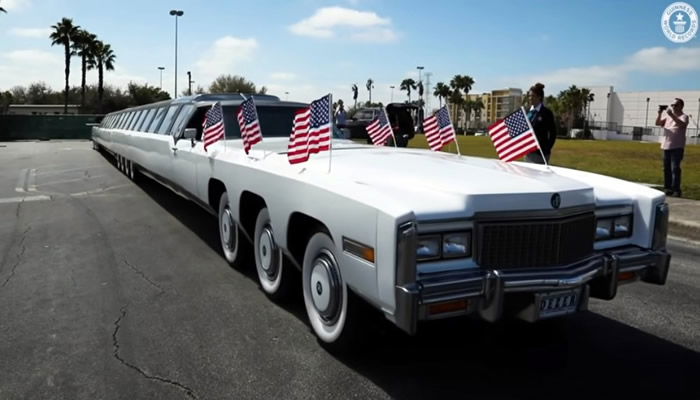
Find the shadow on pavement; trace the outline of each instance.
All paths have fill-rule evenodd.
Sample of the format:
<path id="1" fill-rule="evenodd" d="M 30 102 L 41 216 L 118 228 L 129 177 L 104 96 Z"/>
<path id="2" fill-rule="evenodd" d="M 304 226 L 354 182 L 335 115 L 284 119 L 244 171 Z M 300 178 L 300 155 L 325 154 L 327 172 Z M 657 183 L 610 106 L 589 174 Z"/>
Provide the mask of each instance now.
<path id="1" fill-rule="evenodd" d="M 598 314 L 587 312 L 572 317 L 531 324 L 515 321 L 492 324 L 470 319 L 445 320 L 422 324 L 415 338 L 404 334 L 387 321 L 371 318 L 367 322 L 368 339 L 347 355 L 335 355 L 337 359 L 373 382 L 393 398 L 482 398 L 497 399 L 546 398 L 569 399 L 643 398 L 700 399 L 700 354 Z M 220 254 L 216 219 L 196 205 L 178 196 L 150 179 L 144 179 L 138 184 L 144 192 L 193 232 L 215 251 Z M 282 307 L 294 316 L 307 323 L 302 301 L 298 299 Z M 258 280 L 253 266 L 242 272 L 250 279 Z"/>

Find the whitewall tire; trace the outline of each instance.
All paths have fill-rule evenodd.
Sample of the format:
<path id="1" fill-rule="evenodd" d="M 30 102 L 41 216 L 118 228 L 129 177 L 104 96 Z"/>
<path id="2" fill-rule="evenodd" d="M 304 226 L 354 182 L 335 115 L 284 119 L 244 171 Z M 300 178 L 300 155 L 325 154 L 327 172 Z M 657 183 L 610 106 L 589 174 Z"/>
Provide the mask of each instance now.
<path id="1" fill-rule="evenodd" d="M 254 242 L 253 244 L 256 268 L 261 287 L 268 296 L 275 299 L 286 293 L 286 286 L 288 286 L 288 282 L 284 282 L 284 257 L 281 249 L 277 246 L 271 224 L 270 216 L 267 208 L 263 208 L 258 214 L 255 225 Z"/>
<path id="2" fill-rule="evenodd" d="M 347 335 L 346 325 L 348 313 L 348 289 L 342 278 L 335 251 L 334 243 L 327 233 L 320 232 L 313 235 L 309 241 L 304 255 L 302 277 L 304 302 L 311 327 L 318 338 L 325 344 L 334 344 L 346 341 Z"/>
<path id="3" fill-rule="evenodd" d="M 228 197 L 226 191 L 220 196 L 218 211 L 218 223 L 220 240 L 224 257 L 230 264 L 234 264 L 239 257 L 239 252 L 240 234 L 237 223 L 233 218 L 229 203 Z"/>

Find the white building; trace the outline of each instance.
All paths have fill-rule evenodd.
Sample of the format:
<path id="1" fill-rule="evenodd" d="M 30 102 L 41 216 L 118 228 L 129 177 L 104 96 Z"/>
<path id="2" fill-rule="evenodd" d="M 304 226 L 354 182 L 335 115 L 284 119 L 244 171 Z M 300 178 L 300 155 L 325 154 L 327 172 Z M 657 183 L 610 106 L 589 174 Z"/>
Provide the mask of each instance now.
<path id="1" fill-rule="evenodd" d="M 595 126 L 605 127 L 609 129 L 624 132 L 630 132 L 635 128 L 647 128 L 647 134 L 660 134 L 660 129 L 654 127 L 659 105 L 670 105 L 676 98 L 680 98 L 685 102 L 684 113 L 690 116 L 690 124 L 688 128 L 688 136 L 698 136 L 698 117 L 700 113 L 700 90 L 652 91 L 628 92 L 616 92 L 612 86 L 594 86 L 588 88 L 594 95 L 594 101 L 589 104 L 588 121 L 593 122 Z"/>

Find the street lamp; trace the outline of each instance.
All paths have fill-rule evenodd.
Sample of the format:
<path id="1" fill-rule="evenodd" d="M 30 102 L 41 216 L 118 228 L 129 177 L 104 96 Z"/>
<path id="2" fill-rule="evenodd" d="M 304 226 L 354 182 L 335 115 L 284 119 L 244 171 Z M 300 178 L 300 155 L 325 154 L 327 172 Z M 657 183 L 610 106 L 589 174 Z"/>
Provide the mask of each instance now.
<path id="1" fill-rule="evenodd" d="M 418 69 L 419 75 L 419 100 L 418 123 L 419 128 L 422 132 L 423 114 L 423 93 L 422 86 L 423 88 L 422 81 L 422 71 L 424 68 L 424 66 L 417 66 L 416 68 Z"/>
<path id="2" fill-rule="evenodd" d="M 289 92 L 287 91 L 285 91 L 285 97 L 286 95 L 285 100 L 289 100 L 288 99 Z"/>
<path id="3" fill-rule="evenodd" d="M 177 69 L 178 65 L 177 61 L 178 51 L 178 17 L 182 16 L 185 13 L 181 10 L 174 10 L 174 9 L 169 12 L 170 15 L 175 17 L 175 68 L 174 81 L 175 79 L 174 86 L 174 94 L 173 98 L 177 98 L 177 82 L 178 74 Z"/>
<path id="4" fill-rule="evenodd" d="M 191 78 L 191 71 L 187 71 L 188 79 L 188 95 L 190 96 L 192 95 L 192 91 L 191 89 L 192 83 L 194 83 Z"/>
<path id="5" fill-rule="evenodd" d="M 396 86 L 392 85 L 390 86 L 391 92 L 391 101 L 393 104 L 393 91 L 395 87 Z"/>
<path id="6" fill-rule="evenodd" d="M 648 126 L 648 117 L 649 103 L 650 99 L 648 96 L 646 99 L 646 109 L 645 124 L 645 128 L 649 127 Z"/>
<path id="7" fill-rule="evenodd" d="M 162 83 L 163 69 L 164 71 L 165 67 L 160 66 L 156 68 L 159 70 L 160 70 L 160 88 L 162 92 Z"/>

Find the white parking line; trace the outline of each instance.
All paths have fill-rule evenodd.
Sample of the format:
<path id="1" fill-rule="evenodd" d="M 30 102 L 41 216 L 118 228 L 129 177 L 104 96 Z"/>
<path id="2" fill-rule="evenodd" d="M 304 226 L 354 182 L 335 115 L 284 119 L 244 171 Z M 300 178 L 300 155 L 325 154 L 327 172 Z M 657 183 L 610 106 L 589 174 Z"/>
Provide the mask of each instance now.
<path id="1" fill-rule="evenodd" d="M 38 201 L 51 200 L 51 196 L 41 195 L 38 195 L 34 196 L 28 196 L 8 198 L 0 198 L 0 204 L 12 203 L 25 202 L 34 201 Z"/>
<path id="2" fill-rule="evenodd" d="M 101 193 L 125 187 L 131 186 L 131 183 L 127 183 L 129 184 L 125 184 L 102 188 L 88 191 L 69 194 L 69 195 L 74 197 L 91 195 L 94 194 Z"/>
<path id="3" fill-rule="evenodd" d="M 18 181 L 17 181 L 15 190 L 18 192 L 22 193 L 26 192 L 27 177 L 29 170 L 27 169 L 22 169 L 19 174 Z"/>
<path id="4" fill-rule="evenodd" d="M 86 181 L 90 179 L 100 178 L 105 176 L 107 175 L 101 175 L 89 176 L 85 176 L 78 178 L 70 179 L 57 181 L 53 181 L 40 184 L 39 186 L 50 186 L 54 185 L 67 183 L 79 181 Z"/>

